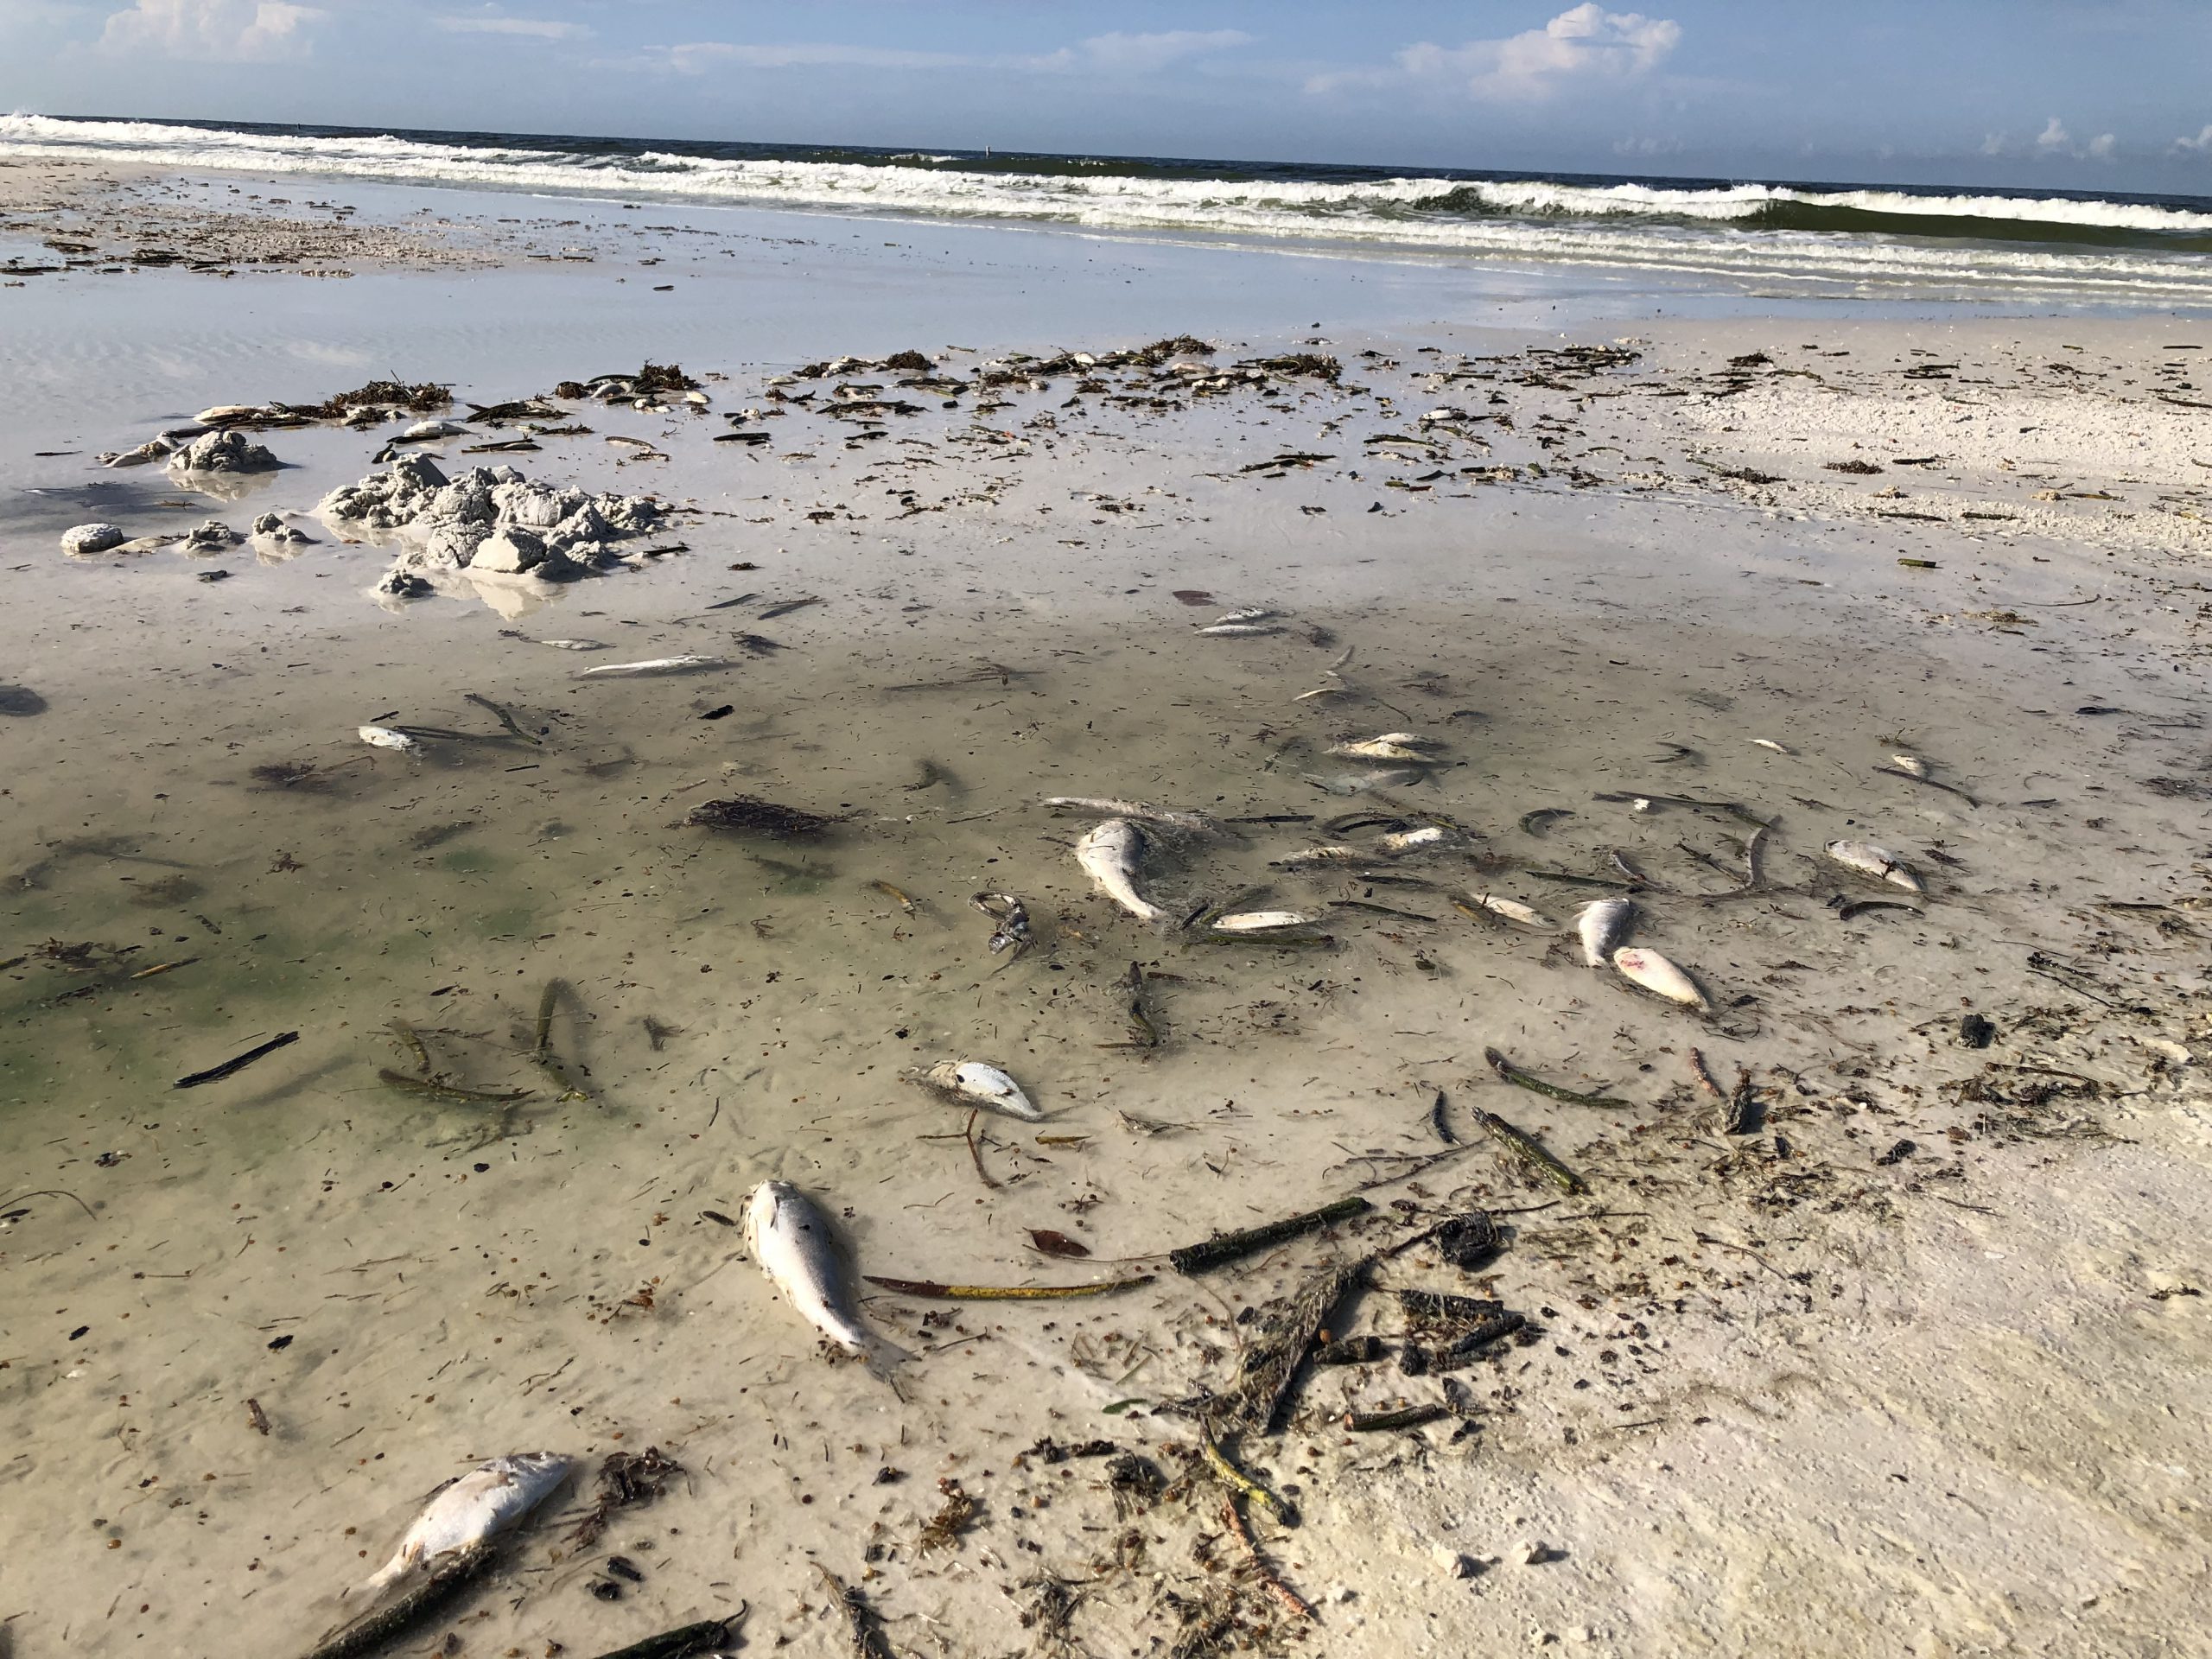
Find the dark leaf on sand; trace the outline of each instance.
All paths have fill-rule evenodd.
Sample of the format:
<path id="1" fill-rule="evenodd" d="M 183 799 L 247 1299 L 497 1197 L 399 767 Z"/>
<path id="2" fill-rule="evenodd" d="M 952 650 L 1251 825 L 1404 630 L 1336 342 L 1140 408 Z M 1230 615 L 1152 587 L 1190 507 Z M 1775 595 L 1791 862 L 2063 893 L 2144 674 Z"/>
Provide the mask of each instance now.
<path id="1" fill-rule="evenodd" d="M 41 696 L 27 687 L 11 684 L 0 684 L 0 715 L 16 716 L 31 716 L 45 712 L 48 705 Z"/>
<path id="2" fill-rule="evenodd" d="M 1173 591 L 1173 597 L 1186 606 L 1196 607 L 1208 607 L 1215 602 L 1211 593 L 1204 590 L 1179 589 Z"/>
<path id="3" fill-rule="evenodd" d="M 1030 1230 L 1030 1237 L 1034 1247 L 1042 1253 L 1051 1255 L 1071 1258 L 1086 1258 L 1092 1254 L 1088 1248 L 1056 1230 Z"/>

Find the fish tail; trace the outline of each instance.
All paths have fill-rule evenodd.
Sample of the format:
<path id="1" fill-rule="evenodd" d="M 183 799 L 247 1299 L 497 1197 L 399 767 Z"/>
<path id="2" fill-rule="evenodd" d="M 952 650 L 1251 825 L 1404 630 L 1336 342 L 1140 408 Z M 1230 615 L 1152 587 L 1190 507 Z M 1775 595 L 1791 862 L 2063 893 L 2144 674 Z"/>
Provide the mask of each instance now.
<path id="1" fill-rule="evenodd" d="M 871 1334 L 868 1338 L 861 1357 L 865 1369 L 875 1379 L 896 1389 L 895 1372 L 902 1366 L 915 1357 L 914 1354 L 881 1337 Z"/>

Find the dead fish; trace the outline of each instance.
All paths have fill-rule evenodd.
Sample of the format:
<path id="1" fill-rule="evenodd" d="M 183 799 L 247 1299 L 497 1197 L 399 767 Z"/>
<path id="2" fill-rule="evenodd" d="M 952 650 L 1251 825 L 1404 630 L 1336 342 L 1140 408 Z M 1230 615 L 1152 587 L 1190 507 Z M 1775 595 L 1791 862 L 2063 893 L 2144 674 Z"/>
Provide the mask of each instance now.
<path id="1" fill-rule="evenodd" d="M 1214 817 L 1199 811 L 1168 809 L 1145 803 L 1111 798 L 1044 797 L 1043 804 L 1058 812 L 1076 812 L 1122 818 L 1216 838 L 1228 838 L 1231 833 Z"/>
<path id="2" fill-rule="evenodd" d="M 983 1061 L 942 1062 L 931 1066 L 918 1075 L 918 1080 L 962 1101 L 1028 1122 L 1041 1122 L 1044 1115 L 1020 1087 L 1003 1069 Z"/>
<path id="3" fill-rule="evenodd" d="M 419 741 L 402 732 L 386 727 L 364 724 L 358 728 L 358 735 L 362 741 L 372 747 L 410 753 L 419 753 L 423 748 Z"/>
<path id="4" fill-rule="evenodd" d="M 1408 830 L 1388 833 L 1377 837 L 1370 845 L 1372 850 L 1389 855 L 1399 855 L 1425 849 L 1440 848 L 1452 843 L 1455 839 L 1453 832 L 1440 825 L 1432 824 Z"/>
<path id="5" fill-rule="evenodd" d="M 1604 967 L 1633 922 L 1635 906 L 1631 901 L 1617 897 L 1593 901 L 1583 908 L 1577 918 L 1577 928 L 1587 966 Z"/>
<path id="6" fill-rule="evenodd" d="M 1145 837 L 1135 823 L 1116 817 L 1097 824 L 1080 838 L 1075 847 L 1075 858 L 1101 891 L 1143 922 L 1158 925 L 1170 919 L 1169 913 L 1140 895 L 1133 880 L 1147 845 Z"/>
<path id="7" fill-rule="evenodd" d="M 1755 738 L 1751 740 L 1754 746 L 1759 747 L 1783 755 L 1791 755 L 1793 752 L 1782 744 L 1775 741 L 1764 738 Z"/>
<path id="8" fill-rule="evenodd" d="M 558 1453 L 531 1452 L 493 1459 L 441 1488 L 409 1527 L 390 1561 L 365 1584 L 365 1590 L 379 1589 L 419 1565 L 493 1537 L 519 1523 L 560 1484 L 570 1467 L 570 1459 Z"/>
<path id="9" fill-rule="evenodd" d="M 259 417 L 269 412 L 264 405 L 213 405 L 199 412 L 193 420 L 204 426 L 213 426 Z"/>
<path id="10" fill-rule="evenodd" d="M 1399 768 L 1328 775 L 1300 773 L 1300 779 L 1328 794 L 1349 797 L 1379 790 L 1409 786 L 1422 782 L 1428 775 L 1425 770 Z"/>
<path id="11" fill-rule="evenodd" d="M 1249 637 L 1280 634 L 1285 630 L 1278 625 L 1224 622 L 1200 627 L 1195 631 L 1198 636 L 1229 637 Z"/>
<path id="12" fill-rule="evenodd" d="M 1294 702 L 1340 696 L 1351 695 L 1350 688 L 1340 683 L 1322 685 L 1293 697 Z"/>
<path id="13" fill-rule="evenodd" d="M 1923 758 L 1910 753 L 1901 753 L 1891 754 L 1889 758 L 1890 765 L 1896 770 L 1917 779 L 1925 780 L 1929 777 L 1929 764 Z"/>
<path id="14" fill-rule="evenodd" d="M 1827 843 L 1824 849 L 1830 859 L 1855 873 L 1887 882 L 1918 895 L 1925 891 L 1920 878 L 1894 855 L 1870 842 L 1839 840 Z"/>
<path id="15" fill-rule="evenodd" d="M 1627 947 L 1614 950 L 1611 959 L 1615 969 L 1628 981 L 1670 1001 L 1703 1012 L 1710 1012 L 1711 1005 L 1702 990 L 1687 973 L 1661 954 L 1647 949 Z"/>
<path id="16" fill-rule="evenodd" d="M 1446 747 L 1441 740 L 1408 732 L 1391 732 L 1368 739 L 1340 742 L 1331 747 L 1326 753 L 1337 757 L 1432 765 Z"/>
<path id="17" fill-rule="evenodd" d="M 1321 919 L 1315 914 L 1287 910 L 1275 910 L 1231 913 L 1216 917 L 1208 925 L 1213 931 L 1227 933 L 1263 932 L 1309 925 Z"/>
<path id="18" fill-rule="evenodd" d="M 587 652 L 601 650 L 608 648 L 605 642 L 588 639 L 548 639 L 537 641 L 542 645 L 561 650 L 576 652 Z"/>
<path id="19" fill-rule="evenodd" d="M 971 896 L 971 905 L 997 924 L 987 946 L 993 956 L 1010 950 L 1018 957 L 1033 943 L 1033 932 L 1025 904 L 1017 897 L 1007 893 L 978 893 Z"/>
<path id="20" fill-rule="evenodd" d="M 906 1357 L 867 1329 L 852 1306 L 843 1265 L 839 1260 L 826 1217 L 813 1202 L 787 1182 L 769 1179 L 751 1193 L 744 1212 L 743 1231 L 747 1248 L 766 1276 L 802 1316 L 835 1345 L 868 1362 L 871 1370 L 878 1370 Z"/>
<path id="21" fill-rule="evenodd" d="M 724 668 L 730 665 L 727 659 L 699 655 L 680 655 L 631 663 L 605 664 L 583 671 L 580 677 L 642 677 L 678 674 Z"/>
<path id="22" fill-rule="evenodd" d="M 1217 617 L 1209 627 L 1258 623 L 1281 618 L 1287 613 L 1279 608 L 1263 606 L 1238 607 Z"/>
<path id="23" fill-rule="evenodd" d="M 1468 898 L 1472 904 L 1516 924 L 1531 928 L 1548 931 L 1554 930 L 1558 925 L 1522 901 L 1490 893 L 1469 893 Z"/>

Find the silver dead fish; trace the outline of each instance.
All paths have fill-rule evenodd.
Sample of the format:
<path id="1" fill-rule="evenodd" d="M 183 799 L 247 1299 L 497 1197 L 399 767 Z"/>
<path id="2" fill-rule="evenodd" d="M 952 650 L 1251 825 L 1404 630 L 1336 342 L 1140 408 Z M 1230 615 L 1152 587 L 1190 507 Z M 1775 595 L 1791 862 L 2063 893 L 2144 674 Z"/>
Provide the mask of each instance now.
<path id="1" fill-rule="evenodd" d="M 519 1523 L 560 1484 L 569 1469 L 570 1459 L 555 1452 L 531 1452 L 493 1459 L 441 1488 L 406 1530 L 391 1560 L 364 1587 L 378 1590 L 413 1568 L 471 1545 L 485 1541 Z"/>
<path id="2" fill-rule="evenodd" d="M 1631 901 L 1617 897 L 1593 901 L 1583 908 L 1577 917 L 1577 930 L 1587 966 L 1594 968 L 1605 965 L 1632 924 L 1636 907 Z"/>
<path id="3" fill-rule="evenodd" d="M 1314 925 L 1320 918 L 1317 914 L 1289 910 L 1274 910 L 1230 913 L 1215 917 L 1208 925 L 1213 931 L 1228 933 L 1266 932 Z"/>
<path id="4" fill-rule="evenodd" d="M 585 670 L 579 677 L 643 677 L 680 674 L 724 668 L 731 665 L 727 659 L 699 655 L 681 655 L 623 664 L 608 664 Z"/>
<path id="5" fill-rule="evenodd" d="M 542 645 L 556 649 L 575 652 L 589 652 L 608 648 L 605 642 L 589 639 L 548 639 L 537 641 Z"/>
<path id="6" fill-rule="evenodd" d="M 1046 797 L 1042 804 L 1056 812 L 1075 812 L 1126 819 L 1212 838 L 1230 838 L 1231 832 L 1216 818 L 1199 811 L 1165 808 L 1147 803 L 1112 798 Z"/>
<path id="7" fill-rule="evenodd" d="M 1155 925 L 1170 919 L 1168 913 L 1143 897 L 1135 887 L 1134 878 L 1147 847 L 1146 837 L 1137 825 L 1126 818 L 1109 818 L 1085 833 L 1076 844 L 1075 857 L 1099 890 L 1141 920 Z"/>
<path id="8" fill-rule="evenodd" d="M 1507 897 L 1486 893 L 1469 893 L 1466 897 L 1470 903 L 1516 924 L 1535 929 L 1548 931 L 1555 929 L 1558 925 L 1524 902 Z"/>
<path id="9" fill-rule="evenodd" d="M 1044 1114 L 1010 1075 L 995 1065 L 981 1061 L 947 1062 L 933 1065 L 918 1074 L 916 1080 L 963 1103 L 1030 1122 L 1042 1121 Z"/>
<path id="10" fill-rule="evenodd" d="M 1711 1006 L 1704 993 L 1687 973 L 1661 954 L 1647 949 L 1624 946 L 1612 952 L 1611 962 L 1616 969 L 1628 981 L 1667 1000 L 1703 1012 L 1709 1012 Z"/>
<path id="11" fill-rule="evenodd" d="M 744 1212 L 743 1230 L 747 1246 L 766 1276 L 802 1316 L 835 1345 L 868 1362 L 876 1371 L 906 1357 L 868 1329 L 852 1307 L 844 1268 L 837 1255 L 827 1219 L 813 1202 L 789 1183 L 769 1179 L 751 1193 Z"/>
<path id="12" fill-rule="evenodd" d="M 422 747 L 417 741 L 404 733 L 385 727 L 364 724 L 358 728 L 358 734 L 361 741 L 371 746 L 410 753 L 420 753 Z"/>
<path id="13" fill-rule="evenodd" d="M 1409 732 L 1392 732 L 1362 740 L 1343 741 L 1332 746 L 1326 753 L 1342 758 L 1433 765 L 1446 747 L 1441 740 Z"/>
<path id="14" fill-rule="evenodd" d="M 1285 631 L 1280 625 L 1235 622 L 1224 622 L 1198 628 L 1195 632 L 1201 637 L 1250 637 L 1280 634 Z"/>
<path id="15" fill-rule="evenodd" d="M 1838 839 L 1827 843 L 1824 850 L 1831 860 L 1857 874 L 1884 881 L 1916 894 L 1925 892 L 1923 885 L 1917 874 L 1891 853 L 1870 842 Z"/>

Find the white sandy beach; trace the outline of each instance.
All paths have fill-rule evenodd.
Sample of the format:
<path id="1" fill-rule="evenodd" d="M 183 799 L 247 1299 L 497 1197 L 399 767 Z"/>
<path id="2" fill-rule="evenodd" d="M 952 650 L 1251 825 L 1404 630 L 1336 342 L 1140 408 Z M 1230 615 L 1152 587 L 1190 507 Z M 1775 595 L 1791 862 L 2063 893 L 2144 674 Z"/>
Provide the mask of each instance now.
<path id="1" fill-rule="evenodd" d="M 84 259 L 0 291 L 17 391 L 0 419 L 0 679 L 40 705 L 0 722 L 0 1652 L 308 1653 L 437 1482 L 501 1452 L 563 1452 L 579 1475 L 466 1597 L 393 1650 L 591 1654 L 741 1608 L 744 1649 L 850 1651 L 817 1564 L 861 1591 L 899 1654 L 1230 1652 L 2186 1656 L 2202 1652 L 2206 1179 L 2203 561 L 2212 550 L 2212 319 L 1721 303 L 1403 263 L 759 212 L 656 211 L 118 169 L 111 192 L 56 166 L 0 169 L 0 256 Z M 447 571 L 416 600 L 376 591 L 407 537 L 313 512 L 404 426 L 257 429 L 283 469 L 225 480 L 94 465 L 216 404 L 308 403 L 384 377 L 453 384 L 461 434 L 404 452 L 669 504 L 637 567 L 569 583 Z M 976 1287 L 1149 1280 L 1067 1305 L 924 1300 L 861 1286 L 871 1325 L 916 1355 L 887 1383 L 822 1350 L 724 1223 L 771 1177 L 816 1196 L 866 1274 Z M 1230 1385 L 1272 1298 L 1368 1255 L 1382 1258 L 1330 1334 L 1378 1337 L 1385 1358 L 1310 1370 L 1288 1433 L 1243 1433 L 1232 1453 L 1299 1513 L 1249 1512 L 1274 1591 L 1227 1524 L 1185 1402 Z M 1128 798 L 1242 820 L 1242 840 L 1159 851 L 1141 880 L 1179 920 L 1209 900 L 1325 912 L 1311 950 L 1146 929 L 1090 887 L 1059 795 Z M 1573 917 L 1612 891 L 1714 1004 L 1702 1018 L 1582 964 Z M 1274 864 L 1370 814 L 1465 837 L 1391 883 Z M 1497 1300 L 1526 1323 L 1443 1373 L 1407 1366 L 1409 1290 Z M 547 435 L 468 415 L 645 362 L 682 365 L 706 403 L 563 399 Z M 587 1547 L 563 1541 L 605 1456 L 655 1446 L 686 1473 Z M 65 556 L 61 532 L 95 519 L 140 538 L 268 512 L 312 542 Z M 1358 1192 L 1370 1213 L 1196 1277 L 1160 1255 Z M 969 1057 L 1004 1064 L 1046 1114 L 974 1123 L 900 1074 Z M 683 825 L 698 802 L 742 793 L 848 818 L 814 841 L 769 843 Z M 1426 779 L 1338 795 L 1338 741 L 1406 730 L 1443 746 Z M 391 1021 L 421 1031 L 450 1082 L 534 1094 L 513 1116 L 378 1081 L 414 1067 Z M 1479 1209 L 1505 1232 L 1495 1261 L 1462 1270 L 1412 1235 Z M 1540 1138 L 1585 1190 L 1546 1187 L 1484 1133 L 1484 1112 Z M 1927 891 L 1855 878 L 1821 853 L 1840 838 L 1894 851 Z M 1038 944 L 995 958 L 976 892 L 1022 895 Z M 529 1057 L 541 991 L 559 979 L 553 1050 L 588 1086 L 569 1095 Z M 155 223 L 232 275 L 121 262 Z M 588 680 L 586 667 L 688 653 L 726 665 L 678 677 Z M 364 722 L 465 732 L 410 755 L 363 746 Z M 1211 351 L 1038 371 L 1188 332 Z M 219 1083 L 172 1084 L 290 1030 L 299 1041 Z M 1510 1086 L 1485 1048 L 1545 1081 L 1627 1105 L 1579 1105 Z M 925 1547 L 950 1481 L 977 1505 L 951 1544 Z M 1731 1135 L 1690 1057 L 1758 1109 Z M 1239 606 L 1280 611 L 1249 638 L 1195 632 Z M 1355 1433 L 1344 1417 L 1417 1404 L 1433 1421 Z M 1132 962 L 1161 1045 L 1130 1048 Z M 1484 919 L 1483 893 L 1530 905 L 1548 926 Z M 946 397 L 874 363 L 914 349 Z M 1040 1255 L 1033 1230 L 1078 1239 L 1090 1261 Z M 236 185 L 248 227 L 202 222 Z"/>

